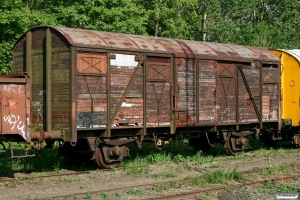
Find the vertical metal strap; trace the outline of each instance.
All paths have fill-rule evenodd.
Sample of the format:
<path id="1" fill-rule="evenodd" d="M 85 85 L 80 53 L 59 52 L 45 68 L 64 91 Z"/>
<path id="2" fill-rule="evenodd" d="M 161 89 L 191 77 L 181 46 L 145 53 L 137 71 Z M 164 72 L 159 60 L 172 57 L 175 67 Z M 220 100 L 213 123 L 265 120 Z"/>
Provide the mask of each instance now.
<path id="1" fill-rule="evenodd" d="M 76 63 L 76 59 L 77 54 L 76 53 L 76 49 L 73 47 L 71 47 L 70 50 L 70 61 L 71 65 L 70 74 L 71 78 L 70 85 L 71 90 L 70 92 L 71 106 L 70 111 L 71 109 L 71 128 L 70 126 L 71 136 L 70 141 L 73 142 L 77 142 L 77 128 L 76 109 L 76 70 L 77 72 Z"/>
<path id="2" fill-rule="evenodd" d="M 52 126 L 52 35 L 49 28 L 46 31 L 46 130 L 47 132 L 51 132 Z"/>

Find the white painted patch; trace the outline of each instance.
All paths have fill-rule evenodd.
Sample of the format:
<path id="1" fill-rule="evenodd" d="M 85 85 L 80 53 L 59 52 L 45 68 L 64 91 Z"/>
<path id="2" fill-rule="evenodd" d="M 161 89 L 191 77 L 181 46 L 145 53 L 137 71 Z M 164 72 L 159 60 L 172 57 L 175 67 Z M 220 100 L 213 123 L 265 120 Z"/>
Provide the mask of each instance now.
<path id="1" fill-rule="evenodd" d="M 133 107 L 137 105 L 134 103 L 123 102 L 121 107 Z"/>
<path id="2" fill-rule="evenodd" d="M 138 62 L 136 61 L 135 60 L 135 55 L 118 54 L 114 54 L 116 55 L 116 59 L 112 59 L 110 60 L 110 64 L 114 66 L 125 67 L 132 67 L 132 68 L 137 66 Z"/>

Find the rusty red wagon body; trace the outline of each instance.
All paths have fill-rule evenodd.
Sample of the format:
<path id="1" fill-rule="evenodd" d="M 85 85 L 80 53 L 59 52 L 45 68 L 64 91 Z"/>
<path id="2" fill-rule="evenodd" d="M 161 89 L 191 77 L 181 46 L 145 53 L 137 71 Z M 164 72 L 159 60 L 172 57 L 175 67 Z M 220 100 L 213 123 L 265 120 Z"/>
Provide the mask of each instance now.
<path id="1" fill-rule="evenodd" d="M 50 26 L 31 28 L 20 38 L 13 49 L 14 67 L 14 75 L 0 77 L 1 111 L 1 140 L 35 141 L 36 148 L 40 148 L 44 140 L 51 146 L 52 141 L 59 140 L 65 144 L 58 150 L 71 162 L 75 155 L 81 159 L 95 159 L 101 167 L 108 167 L 116 165 L 129 154 L 126 144 L 133 141 L 140 147 L 144 137 L 151 137 L 158 144 L 162 134 L 166 139 L 180 135 L 188 139 L 197 150 L 207 151 L 219 134 L 229 154 L 239 153 L 248 143 L 247 135 L 259 136 L 263 133 L 276 137 L 277 132 L 280 128 L 280 60 L 269 51 L 258 47 L 192 41 L 143 36 Z"/>

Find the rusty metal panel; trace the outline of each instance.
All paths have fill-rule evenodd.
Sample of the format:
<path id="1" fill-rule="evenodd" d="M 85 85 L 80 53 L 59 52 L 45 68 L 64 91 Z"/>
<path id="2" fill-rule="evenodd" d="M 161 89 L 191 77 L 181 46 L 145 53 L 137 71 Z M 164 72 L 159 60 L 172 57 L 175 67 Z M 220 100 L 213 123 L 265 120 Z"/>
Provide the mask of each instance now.
<path id="1" fill-rule="evenodd" d="M 166 81 L 170 81 L 171 79 L 171 73 L 170 58 L 158 57 L 154 57 L 148 56 L 147 59 L 147 64 L 148 62 L 147 69 L 147 80 L 150 81 L 156 81 L 154 80 L 160 81 L 164 80 Z"/>
<path id="2" fill-rule="evenodd" d="M 217 58 L 219 56 L 212 47 L 208 46 L 209 43 L 198 42 L 185 40 L 181 42 L 184 42 L 187 46 L 191 51 L 192 51 L 193 55 L 203 57 L 210 56 L 208 57 L 213 57 Z"/>
<path id="3" fill-rule="evenodd" d="M 207 61 L 199 61 L 199 71 L 198 69 L 199 76 L 198 74 L 199 80 L 199 98 L 199 110 L 199 124 L 215 123 L 217 119 L 216 106 L 216 67 L 215 63 Z"/>
<path id="4" fill-rule="evenodd" d="M 238 109 L 239 115 L 239 122 L 259 122 L 260 109 L 256 111 L 255 107 L 259 109 L 260 107 L 260 90 L 261 92 L 260 83 L 260 69 L 258 68 L 254 68 L 249 65 L 244 65 L 240 67 L 242 71 L 241 73 L 239 70 L 238 77 L 238 94 L 239 102 L 238 106 L 239 110 Z M 243 75 L 244 75 L 245 79 L 243 79 Z"/>
<path id="5" fill-rule="evenodd" d="M 166 48 L 160 43 L 157 41 L 157 37 L 149 37 L 134 35 L 123 35 L 127 37 L 132 41 L 134 41 L 136 45 L 137 45 L 139 49 L 144 50 L 148 50 L 155 52 L 155 51 L 162 52 L 167 52 Z"/>
<path id="6" fill-rule="evenodd" d="M 259 47 L 248 46 L 244 47 L 247 48 L 254 52 L 255 53 L 260 56 L 259 59 L 261 61 L 280 62 L 280 59 L 273 56 L 276 54 L 274 54 L 270 51 Z"/>
<path id="7" fill-rule="evenodd" d="M 267 84 L 263 84 L 263 91 L 262 106 L 263 112 L 262 110 L 263 116 L 263 121 L 275 121 L 279 120 L 280 117 L 278 115 L 279 108 L 278 104 L 279 100 L 279 93 L 278 84 L 277 84 L 265 83 Z"/>
<path id="8" fill-rule="evenodd" d="M 170 114 L 171 106 L 171 83 L 170 83 L 163 81 L 148 81 L 146 87 L 147 88 L 146 95 L 147 106 L 146 111 L 146 119 L 147 127 L 149 127 L 170 126 L 170 122 L 171 118 Z"/>
<path id="9" fill-rule="evenodd" d="M 105 127 L 107 126 L 107 61 L 107 56 L 105 53 L 89 52 L 77 52 L 77 66 L 76 89 L 76 93 L 77 97 L 76 99 L 77 121 L 77 129 L 85 129 Z"/>
<path id="10" fill-rule="evenodd" d="M 253 59 L 255 60 L 259 59 L 260 55 L 246 47 L 246 46 L 241 45 L 227 44 L 226 45 L 226 46 L 233 50 L 238 54 L 239 54 L 242 59 Z M 266 50 L 265 50 L 263 51 L 268 51 Z"/>
<path id="11" fill-rule="evenodd" d="M 220 123 L 236 122 L 236 84 L 237 79 L 236 74 L 237 71 L 236 64 L 232 63 L 219 62 L 217 65 L 217 107 L 216 111 L 217 117 L 217 122 Z"/>
<path id="12" fill-rule="evenodd" d="M 110 79 L 111 83 L 111 106 L 112 126 L 124 127 L 129 126 L 142 126 L 144 118 L 143 115 L 144 100 L 143 97 L 143 69 L 140 62 L 135 61 L 135 55 L 123 54 L 114 54 L 115 58 L 111 60 L 111 64 L 110 68 L 111 72 Z"/>
<path id="13" fill-rule="evenodd" d="M 77 69 L 78 73 L 93 74 L 106 74 L 107 72 L 107 55 L 98 53 L 96 52 L 77 52 Z"/>
<path id="14" fill-rule="evenodd" d="M 177 109 L 176 125 L 178 126 L 195 125 L 196 123 L 196 84 L 196 68 L 195 61 L 191 59 L 178 59 L 176 64 L 177 66 L 178 86 Z"/>
<path id="15" fill-rule="evenodd" d="M 278 104 L 280 95 L 279 88 L 279 74 L 280 72 L 278 68 L 273 68 L 272 65 L 267 68 L 268 66 L 267 65 L 263 65 L 262 72 L 262 101 L 262 119 L 264 122 L 267 121 L 275 121 L 280 120 L 280 116 L 278 116 L 279 111 L 279 107 Z"/>
<path id="16" fill-rule="evenodd" d="M 107 47 L 107 45 L 98 35 L 95 31 L 81 29 L 77 29 L 62 27 L 55 27 L 68 41 L 71 45 L 75 45 L 88 46 L 93 47 L 91 46 L 98 47 Z"/>
<path id="17" fill-rule="evenodd" d="M 31 121 L 26 116 L 31 113 L 27 113 L 26 103 L 27 105 L 26 98 L 26 78 L 18 78 L 20 83 L 7 83 L 7 81 L 1 82 L 0 80 L 0 96 L 1 122 L 0 126 L 1 126 L 1 134 L 17 134 L 21 136 L 26 141 L 30 139 L 29 132 L 29 128 L 28 130 L 27 123 Z M 12 79 L 9 76 L 8 79 Z"/>
<path id="18" fill-rule="evenodd" d="M 146 89 L 146 119 L 147 127 L 166 126 L 170 126 L 171 116 L 171 97 L 172 93 L 171 86 L 172 82 L 171 63 L 171 59 L 167 57 L 163 57 L 147 56 L 147 73 L 146 78 L 147 76 Z"/>

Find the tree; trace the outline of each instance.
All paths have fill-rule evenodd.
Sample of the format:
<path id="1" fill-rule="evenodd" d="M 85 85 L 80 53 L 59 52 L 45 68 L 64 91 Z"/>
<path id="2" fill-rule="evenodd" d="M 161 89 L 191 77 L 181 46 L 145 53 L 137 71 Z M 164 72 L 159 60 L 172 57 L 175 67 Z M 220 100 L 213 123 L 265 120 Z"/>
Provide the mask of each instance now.
<path id="1" fill-rule="evenodd" d="M 147 20 L 147 16 L 145 10 L 142 6 L 136 4 L 134 0 L 74 0 L 71 4 L 64 2 L 60 2 L 60 4 L 56 6 L 52 7 L 53 13 L 57 18 L 55 19 L 59 22 L 58 25 L 59 25 L 77 28 L 81 28 L 107 31 L 127 33 L 138 34 L 147 34 L 145 27 Z"/>
<path id="2" fill-rule="evenodd" d="M 7 0 L 2 0 L 0 7 L 0 28 L 1 32 L 0 37 L 0 73 L 7 73 L 11 72 L 12 64 L 12 57 L 11 50 L 14 44 L 19 37 L 27 30 L 31 27 L 43 24 L 55 24 L 56 22 L 54 17 L 42 12 L 38 10 L 30 10 L 25 3 L 21 0 L 13 0 L 15 1 Z"/>
<path id="3" fill-rule="evenodd" d="M 173 38 L 177 38 L 194 40 L 198 39 L 198 35 L 201 30 L 201 19 L 202 17 L 198 15 L 197 10 L 199 5 L 197 0 L 150 0 L 146 1 L 140 0 L 139 3 L 144 6 L 147 11 L 148 16 L 147 31 L 149 35 L 164 37 Z"/>

